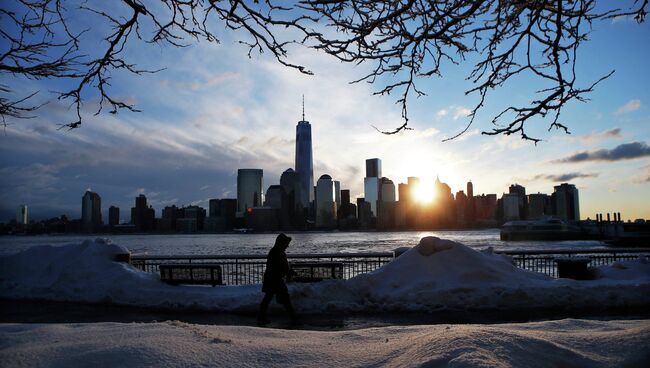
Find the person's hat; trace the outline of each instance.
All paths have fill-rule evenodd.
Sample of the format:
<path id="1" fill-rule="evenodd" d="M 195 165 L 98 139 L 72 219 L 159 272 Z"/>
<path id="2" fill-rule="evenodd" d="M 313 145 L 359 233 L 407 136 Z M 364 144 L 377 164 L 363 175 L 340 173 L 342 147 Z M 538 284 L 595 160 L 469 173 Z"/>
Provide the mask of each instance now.
<path id="1" fill-rule="evenodd" d="M 277 236 L 276 241 L 277 242 L 283 242 L 288 244 L 292 239 L 292 238 L 288 236 L 283 233 L 281 233 Z"/>

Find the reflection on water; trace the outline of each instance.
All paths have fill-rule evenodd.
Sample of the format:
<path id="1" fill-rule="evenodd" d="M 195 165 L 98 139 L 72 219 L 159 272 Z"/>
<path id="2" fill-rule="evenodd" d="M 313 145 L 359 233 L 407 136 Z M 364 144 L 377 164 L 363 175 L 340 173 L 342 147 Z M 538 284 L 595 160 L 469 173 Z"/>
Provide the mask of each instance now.
<path id="1" fill-rule="evenodd" d="M 512 250 L 517 249 L 534 250 L 538 249 L 601 248 L 607 246 L 601 241 L 555 241 L 551 242 L 535 241 L 507 242 L 499 240 L 499 229 L 486 229 L 488 230 L 400 232 L 311 232 L 291 233 L 292 241 L 287 253 L 331 253 L 348 252 L 391 251 L 399 247 L 415 246 L 423 236 L 436 236 L 457 241 L 478 249 L 493 247 L 497 250 Z M 182 234 L 160 235 L 103 235 L 118 244 L 125 245 L 133 254 L 172 255 L 265 254 L 272 245 L 277 233 L 266 234 Z M 35 245 L 61 245 L 80 242 L 86 239 L 92 239 L 98 236 L 81 236 L 58 235 L 54 236 L 0 236 L 0 254 L 12 254 Z"/>

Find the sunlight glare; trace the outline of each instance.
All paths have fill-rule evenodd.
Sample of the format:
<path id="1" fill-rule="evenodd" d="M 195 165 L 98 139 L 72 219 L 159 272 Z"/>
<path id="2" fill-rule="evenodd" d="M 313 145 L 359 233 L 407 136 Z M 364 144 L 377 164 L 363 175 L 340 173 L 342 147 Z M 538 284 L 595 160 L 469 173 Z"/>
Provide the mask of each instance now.
<path id="1" fill-rule="evenodd" d="M 415 192 L 415 196 L 418 202 L 423 203 L 429 203 L 433 201 L 435 192 L 434 194 L 433 186 L 429 185 L 424 185 L 420 184 L 416 190 Z"/>

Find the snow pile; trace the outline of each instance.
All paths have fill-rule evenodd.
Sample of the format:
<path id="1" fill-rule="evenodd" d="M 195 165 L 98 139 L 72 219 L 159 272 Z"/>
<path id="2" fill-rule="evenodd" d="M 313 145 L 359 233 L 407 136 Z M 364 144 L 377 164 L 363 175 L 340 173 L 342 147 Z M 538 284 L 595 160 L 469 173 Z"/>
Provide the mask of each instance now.
<path id="1" fill-rule="evenodd" d="M 228 326 L 204 326 L 173 321 L 161 323 L 28 324 L 24 325 L 0 324 L 2 343 L 0 357 L 3 366 L 46 367 L 109 366 L 168 366 L 285 367 L 289 366 L 320 367 L 382 366 L 471 367 L 646 367 L 650 365 L 650 322 L 646 320 L 622 321 L 592 321 L 569 319 L 522 324 L 470 325 L 396 326 L 348 331 L 326 332 L 283 330 Z"/>
<path id="2" fill-rule="evenodd" d="M 464 310 L 469 309 L 532 309 L 536 308 L 583 309 L 638 306 L 650 306 L 650 265 L 640 261 L 624 262 L 619 266 L 603 266 L 598 271 L 601 279 L 589 281 L 581 281 L 551 278 L 545 275 L 524 270 L 513 265 L 509 257 L 496 254 L 491 251 L 479 252 L 458 242 L 426 236 L 420 243 L 380 269 L 345 281 L 328 281 L 294 288 L 293 299 L 302 310 L 408 311 Z"/>
<path id="3" fill-rule="evenodd" d="M 650 282 L 650 262 L 646 257 L 642 256 L 632 261 L 625 261 L 617 262 L 598 268 L 595 276 L 600 279 L 623 280 L 629 280 L 639 282 Z"/>
<path id="4" fill-rule="evenodd" d="M 479 252 L 459 243 L 433 237 L 422 238 L 419 245 L 407 251 L 380 269 L 348 280 L 332 280 L 311 284 L 294 284 L 289 286 L 293 301 L 298 310 L 304 313 L 355 311 L 432 311 L 450 309 L 476 309 L 599 308 L 642 306 L 650 306 L 650 264 L 642 259 L 601 267 L 598 271 L 599 279 L 590 281 L 555 279 L 515 267 L 508 258 L 489 251 Z M 101 302 L 163 308 L 192 308 L 212 310 L 256 312 L 262 296 L 259 285 L 212 287 L 188 286 L 172 286 L 162 283 L 157 274 L 145 273 L 126 264 L 113 261 L 115 255 L 127 250 L 104 240 L 99 240 L 61 247 L 36 247 L 15 255 L 0 258 L 0 298 L 11 299 L 27 298 L 66 301 Z"/>
<path id="5" fill-rule="evenodd" d="M 211 288 L 205 287 L 171 286 L 161 282 L 158 274 L 143 272 L 126 263 L 114 262 L 115 256 L 129 251 L 125 248 L 113 243 L 107 239 L 98 238 L 94 241 L 87 240 L 82 243 L 63 246 L 37 246 L 20 253 L 0 258 L 0 298 L 11 299 L 40 299 L 60 301 L 74 301 L 96 303 L 112 303 L 138 306 L 168 308 L 194 308 L 238 310 L 240 308 L 249 308 L 259 302 L 259 286 Z"/>

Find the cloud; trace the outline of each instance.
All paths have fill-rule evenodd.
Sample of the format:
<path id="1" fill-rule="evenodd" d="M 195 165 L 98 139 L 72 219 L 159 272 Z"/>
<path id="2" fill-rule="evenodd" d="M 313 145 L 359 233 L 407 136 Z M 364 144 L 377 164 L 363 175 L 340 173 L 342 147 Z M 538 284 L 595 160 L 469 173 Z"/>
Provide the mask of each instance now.
<path id="1" fill-rule="evenodd" d="M 592 144 L 608 139 L 613 138 L 618 139 L 622 138 L 622 133 L 621 135 L 622 129 L 620 128 L 615 128 L 600 132 L 594 132 L 576 137 L 584 143 Z"/>
<path id="2" fill-rule="evenodd" d="M 634 142 L 630 143 L 622 144 L 612 149 L 602 149 L 594 151 L 585 151 L 577 153 L 562 159 L 556 160 L 553 162 L 562 163 L 570 163 L 590 161 L 616 161 L 632 159 L 650 156 L 650 147 L 644 142 Z"/>
<path id="3" fill-rule="evenodd" d="M 616 112 L 616 114 L 623 114 L 631 112 L 637 110 L 641 107 L 641 101 L 638 99 L 633 99 L 628 102 L 624 105 L 619 108 Z"/>
<path id="4" fill-rule="evenodd" d="M 444 118 L 450 115 L 454 121 L 463 118 L 467 117 L 471 112 L 469 108 L 462 106 L 453 105 L 446 108 L 442 109 L 436 112 L 436 120 L 440 121 Z"/>
<path id="5" fill-rule="evenodd" d="M 597 173 L 585 173 L 574 172 L 570 173 L 560 174 L 555 175 L 551 174 L 543 174 L 537 175 L 531 180 L 533 181 L 540 180 L 544 180 L 556 182 L 567 182 L 576 179 L 591 178 L 595 178 L 600 175 Z"/>
<path id="6" fill-rule="evenodd" d="M 453 118 L 454 120 L 458 120 L 460 118 L 464 118 L 468 116 L 471 112 L 472 111 L 468 108 L 461 106 L 459 106 L 455 108 L 455 110 Z"/>

